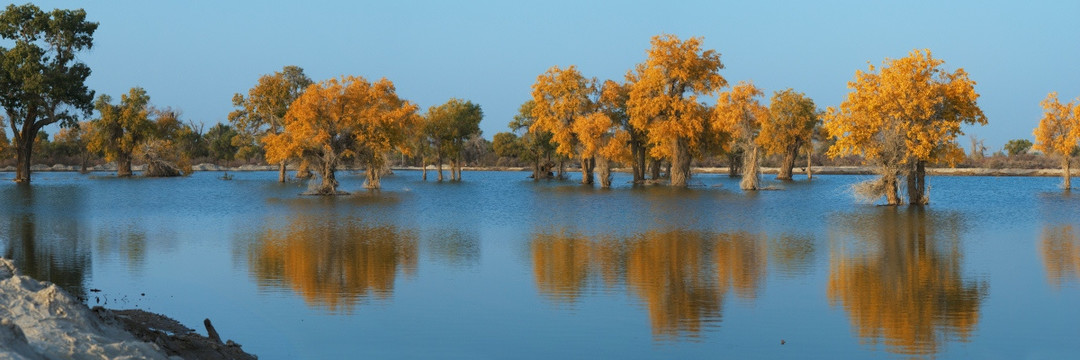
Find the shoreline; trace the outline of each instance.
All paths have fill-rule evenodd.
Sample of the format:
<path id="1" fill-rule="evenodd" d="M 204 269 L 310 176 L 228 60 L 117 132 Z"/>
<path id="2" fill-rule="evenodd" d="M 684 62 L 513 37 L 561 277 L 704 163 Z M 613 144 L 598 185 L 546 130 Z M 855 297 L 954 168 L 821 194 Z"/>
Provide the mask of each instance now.
<path id="1" fill-rule="evenodd" d="M 0 311 L 0 358 L 50 359 L 61 358 L 220 359 L 258 359 L 254 355 L 244 352 L 240 345 L 230 340 L 223 343 L 208 319 L 204 322 L 209 337 L 200 335 L 173 319 L 163 315 L 135 309 L 129 310 L 106 309 L 99 306 L 90 307 L 57 285 L 21 274 L 12 260 L 0 257 Z"/>
<path id="2" fill-rule="evenodd" d="M 928 176 L 980 176 L 1003 177 L 1007 176 L 1044 177 L 1063 177 L 1063 170 L 1059 168 L 1053 169 L 982 168 L 926 168 Z M 195 172 L 239 172 L 278 171 L 277 165 L 244 165 L 236 167 L 228 167 L 205 163 L 192 166 Z M 864 166 L 816 166 L 811 169 L 814 175 L 874 175 L 874 167 Z M 79 172 L 79 166 L 58 164 L 52 166 L 37 164 L 31 167 L 31 172 Z M 519 172 L 530 171 L 529 167 L 463 167 L 461 171 L 498 171 Z M 726 167 L 694 167 L 691 171 L 695 174 L 727 174 L 730 170 Z M 112 164 L 92 166 L 87 169 L 89 173 L 116 172 L 116 167 Z M 761 175 L 776 175 L 780 170 L 774 167 L 761 167 Z M 405 166 L 403 167 L 391 167 L 392 170 L 411 170 L 420 171 L 424 169 L 416 166 Z M 805 175 L 805 167 L 797 167 L 792 170 L 792 175 Z M 340 171 L 364 171 L 361 167 L 341 167 Z M 612 172 L 629 173 L 631 168 L 612 168 Z M 132 171 L 145 171 L 146 165 L 132 165 Z M 0 168 L 0 173 L 16 171 L 13 166 Z M 566 168 L 567 173 L 580 173 L 580 168 Z M 1080 176 L 1080 169 L 1072 169 L 1071 176 Z M 428 165 L 428 171 L 435 171 L 434 165 Z M 295 167 L 289 166 L 287 171 L 296 171 Z"/>

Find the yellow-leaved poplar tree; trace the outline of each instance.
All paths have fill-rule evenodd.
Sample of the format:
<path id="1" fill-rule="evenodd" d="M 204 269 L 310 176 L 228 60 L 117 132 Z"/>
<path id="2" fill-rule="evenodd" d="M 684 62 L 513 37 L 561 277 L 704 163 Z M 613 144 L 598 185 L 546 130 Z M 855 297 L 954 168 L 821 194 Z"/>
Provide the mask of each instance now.
<path id="1" fill-rule="evenodd" d="M 628 149 L 618 149 L 620 143 L 611 143 L 609 159 L 616 160 L 623 151 L 628 151 L 629 157 L 616 161 L 631 164 L 633 182 L 637 184 L 645 181 L 645 172 L 647 145 L 646 131 L 636 128 L 631 124 L 627 109 L 627 103 L 632 82 L 619 83 L 612 80 L 608 80 L 601 85 L 599 97 L 597 102 L 598 110 L 607 115 L 620 130 L 615 134 L 626 138 L 622 144 L 624 148 L 628 145 Z"/>
<path id="2" fill-rule="evenodd" d="M 770 154 L 779 154 L 783 156 L 777 178 L 781 180 L 792 180 L 792 170 L 800 149 L 808 147 L 812 149 L 812 138 L 815 128 L 820 122 L 813 100 L 802 93 L 796 92 L 791 88 L 780 91 L 774 92 L 769 107 L 770 116 L 761 125 L 761 131 L 757 139 L 757 144 Z M 806 174 L 809 176 L 809 167 Z"/>
<path id="3" fill-rule="evenodd" d="M 856 193 L 865 198 L 874 199 L 884 196 L 890 205 L 902 204 L 897 185 L 902 177 L 907 181 L 908 203 L 918 205 L 929 203 L 924 179 L 926 163 L 943 162 L 953 165 L 963 159 L 964 154 L 956 142 L 963 124 L 987 124 L 987 119 L 977 104 L 978 95 L 974 89 L 975 83 L 962 68 L 949 73 L 941 68 L 944 61 L 933 58 L 929 50 L 913 50 L 906 58 L 886 59 L 880 69 L 870 64 L 868 71 L 856 71 L 855 79 L 847 84 L 851 91 L 838 108 L 828 108 L 823 128 L 837 141 L 829 149 L 829 155 L 833 158 L 853 154 L 862 155 L 865 161 L 876 166 L 881 179 L 856 186 Z"/>
<path id="4" fill-rule="evenodd" d="M 283 129 L 285 116 L 290 106 L 313 81 L 304 73 L 303 69 L 297 66 L 285 66 L 281 71 L 261 76 L 256 85 L 249 90 L 247 98 L 239 93 L 235 94 L 232 101 L 236 109 L 228 114 L 228 120 L 238 132 L 237 136 L 232 139 L 232 144 L 238 147 L 242 157 L 247 158 L 257 152 L 257 146 L 267 135 L 280 133 Z M 279 182 L 284 182 L 286 178 L 285 172 L 287 159 L 283 159 L 278 162 L 279 170 Z"/>
<path id="5" fill-rule="evenodd" d="M 408 131 L 418 125 L 417 106 L 397 96 L 393 83 L 385 79 L 372 83 L 361 77 L 353 76 L 344 76 L 339 79 L 330 79 L 311 86 L 292 104 L 284 119 L 283 132 L 264 136 L 268 162 L 275 163 L 291 158 L 300 158 L 308 162 L 312 168 L 321 178 L 321 184 L 313 192 L 317 194 L 330 195 L 338 194 L 335 170 L 346 160 L 355 160 L 366 166 L 366 188 L 379 188 L 381 173 L 386 161 L 386 153 L 396 148 L 404 152 L 410 151 L 406 145 Z"/>
<path id="6" fill-rule="evenodd" d="M 536 82 L 532 87 L 532 98 L 534 102 L 531 115 L 536 119 L 530 127 L 530 132 L 550 132 L 558 154 L 571 158 L 578 158 L 581 164 L 582 176 L 582 184 L 592 184 L 595 159 L 579 150 L 581 139 L 574 131 L 574 123 L 582 120 L 594 111 L 594 103 L 590 98 L 595 92 L 595 79 L 586 78 L 572 65 L 564 69 L 554 66 L 538 77 Z"/>
<path id="7" fill-rule="evenodd" d="M 712 128 L 728 133 L 734 139 L 736 147 L 744 151 L 742 167 L 743 175 L 739 187 L 744 190 L 757 190 L 759 186 L 759 167 L 758 154 L 759 150 L 756 140 L 761 129 L 762 123 L 768 122 L 769 110 L 756 99 L 764 93 L 750 82 L 741 82 L 728 91 L 720 93 L 712 118 Z"/>
<path id="8" fill-rule="evenodd" d="M 1044 111 L 1043 116 L 1034 132 L 1035 138 L 1033 149 L 1052 156 L 1056 155 L 1061 157 L 1064 181 L 1063 188 L 1071 189 L 1071 159 L 1080 142 L 1080 105 L 1075 101 L 1065 104 L 1060 103 L 1056 92 L 1052 92 L 1040 103 Z"/>
<path id="9" fill-rule="evenodd" d="M 723 67 L 718 51 L 702 49 L 703 38 L 693 37 L 683 41 L 673 35 L 660 35 L 653 37 L 646 61 L 637 67 L 637 74 L 630 76 L 635 79 L 627 101 L 627 108 L 631 125 L 647 133 L 650 154 L 654 157 L 668 159 L 671 164 L 671 186 L 686 186 L 689 177 L 692 154 L 703 143 L 708 113 L 706 107 L 698 99 L 698 95 L 714 95 L 722 88 L 727 86 L 727 80 L 718 73 Z"/>
<path id="10" fill-rule="evenodd" d="M 117 168 L 117 176 L 122 177 L 132 176 L 132 162 L 134 151 L 145 139 L 150 137 L 154 131 L 154 125 L 149 119 L 149 96 L 144 89 L 136 87 L 129 90 L 128 94 L 121 95 L 120 105 L 113 105 L 111 96 L 105 95 L 100 95 L 93 105 L 101 117 L 90 122 L 92 128 L 88 139 L 87 151 L 101 153 L 107 161 L 116 162 Z"/>

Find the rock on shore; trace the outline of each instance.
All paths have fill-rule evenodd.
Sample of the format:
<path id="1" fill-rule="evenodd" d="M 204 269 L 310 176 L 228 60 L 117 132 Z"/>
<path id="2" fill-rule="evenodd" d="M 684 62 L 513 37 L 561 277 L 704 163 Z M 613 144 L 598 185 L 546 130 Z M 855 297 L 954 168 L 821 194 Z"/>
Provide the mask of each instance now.
<path id="1" fill-rule="evenodd" d="M 91 309 L 54 284 L 39 281 L 19 274 L 11 260 L 0 258 L 0 359 L 178 359 L 182 358 L 255 359 L 230 341 L 228 345 L 199 336 L 167 317 L 136 310 L 113 311 L 100 308 Z"/>

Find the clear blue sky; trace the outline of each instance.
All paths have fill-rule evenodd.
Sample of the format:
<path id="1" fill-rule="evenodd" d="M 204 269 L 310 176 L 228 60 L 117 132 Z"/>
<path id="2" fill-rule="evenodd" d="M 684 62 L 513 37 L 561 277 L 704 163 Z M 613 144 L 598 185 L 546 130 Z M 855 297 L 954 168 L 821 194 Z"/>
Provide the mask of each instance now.
<path id="1" fill-rule="evenodd" d="M 977 83 L 980 104 L 991 125 L 964 128 L 995 151 L 1011 138 L 1029 138 L 1041 115 L 1039 102 L 1052 90 L 1067 100 L 1080 96 L 1080 1 L 696 1 L 692 2 L 630 1 L 591 2 L 548 1 L 37 1 L 40 8 L 85 8 L 90 19 L 100 23 L 92 50 L 80 56 L 94 71 L 88 84 L 99 93 L 116 97 L 135 85 L 146 88 L 154 105 L 182 109 L 185 118 L 211 124 L 225 121 L 234 93 L 247 91 L 260 75 L 274 72 L 286 65 L 299 65 L 316 81 L 344 74 L 393 80 L 401 96 L 426 108 L 456 97 L 480 103 L 486 115 L 481 125 L 485 138 L 503 130 L 529 94 L 534 78 L 553 65 L 577 65 L 586 76 L 621 80 L 628 69 L 643 61 L 651 37 L 666 32 L 686 38 L 703 35 L 706 47 L 718 50 L 726 67 L 721 73 L 731 82 L 751 80 L 768 93 L 790 87 L 813 98 L 820 108 L 839 104 L 855 71 L 888 57 L 899 58 L 916 48 L 928 48 L 952 70 L 963 66 Z M 959 141 L 967 148 L 966 136 Z"/>

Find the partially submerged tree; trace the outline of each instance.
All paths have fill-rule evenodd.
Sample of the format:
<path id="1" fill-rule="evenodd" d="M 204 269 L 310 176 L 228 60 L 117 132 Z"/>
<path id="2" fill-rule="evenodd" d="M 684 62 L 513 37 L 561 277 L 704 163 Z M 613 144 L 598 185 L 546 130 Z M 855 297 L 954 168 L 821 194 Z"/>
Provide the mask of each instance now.
<path id="1" fill-rule="evenodd" d="M 532 116 L 535 120 L 530 128 L 530 132 L 548 132 L 552 134 L 552 141 L 556 145 L 556 153 L 566 157 L 579 159 L 582 173 L 582 184 L 592 184 L 595 164 L 594 154 L 583 153 L 580 148 L 583 140 L 575 131 L 576 122 L 582 121 L 593 112 L 594 104 L 590 98 L 595 92 L 595 79 L 587 79 L 572 65 L 564 69 L 554 66 L 539 76 L 532 88 Z"/>
<path id="2" fill-rule="evenodd" d="M 768 122 L 769 112 L 768 108 L 760 104 L 757 98 L 763 95 L 762 91 L 749 82 L 740 82 L 729 91 L 720 93 L 712 116 L 713 127 L 731 135 L 734 139 L 736 147 L 740 148 L 743 152 L 741 168 L 743 172 L 740 188 L 744 190 L 757 190 L 759 186 L 759 148 L 757 144 L 757 138 L 763 123 Z"/>
<path id="3" fill-rule="evenodd" d="M 430 107 L 424 117 L 424 126 L 423 133 L 427 136 L 435 155 L 438 172 L 438 181 L 443 181 L 442 166 L 445 160 L 449 160 L 451 165 L 451 180 L 461 181 L 461 170 L 466 141 L 472 136 L 480 134 L 479 124 L 483 117 L 483 112 L 480 106 L 471 102 L 454 98 L 441 105 Z"/>
<path id="4" fill-rule="evenodd" d="M 255 86 L 249 90 L 247 98 L 238 92 L 233 98 L 233 105 L 237 108 L 228 115 L 228 119 L 237 132 L 238 136 L 234 137 L 233 144 L 241 148 L 239 151 L 246 154 L 252 152 L 251 148 L 263 143 L 267 136 L 280 133 L 284 128 L 285 117 L 290 107 L 306 88 L 312 84 L 312 80 L 305 75 L 302 68 L 290 65 L 275 73 L 261 76 Z M 279 182 L 284 182 L 286 178 L 285 171 L 288 158 L 277 160 L 279 168 Z"/>
<path id="5" fill-rule="evenodd" d="M 344 160 L 355 159 L 366 167 L 366 187 L 376 189 L 380 187 L 380 176 L 386 160 L 385 154 L 396 148 L 404 152 L 409 152 L 406 142 L 408 131 L 419 123 L 415 105 L 398 97 L 391 81 L 385 79 L 371 83 L 361 77 L 343 76 L 342 78 L 323 81 L 308 88 L 290 108 L 286 115 L 282 132 L 265 136 L 267 161 L 275 163 L 291 158 L 301 158 L 310 163 L 315 173 L 321 177 L 321 183 L 313 193 L 324 195 L 338 195 L 335 171 Z"/>
<path id="6" fill-rule="evenodd" d="M 1034 131 L 1035 141 L 1033 149 L 1052 156 L 1057 156 L 1061 158 L 1064 182 L 1063 188 L 1067 190 L 1071 188 L 1071 159 L 1077 149 L 1080 138 L 1080 105 L 1074 101 L 1066 104 L 1060 103 L 1056 92 L 1052 92 L 1040 103 L 1044 110 L 1043 116 L 1038 126 Z"/>
<path id="7" fill-rule="evenodd" d="M 656 158 L 667 158 L 671 163 L 671 186 L 686 186 L 690 173 L 691 157 L 697 146 L 701 144 L 708 116 L 706 107 L 699 102 L 698 95 L 714 95 L 722 88 L 727 86 L 727 81 L 718 73 L 723 67 L 718 51 L 701 49 L 702 38 L 695 37 L 682 41 L 672 34 L 653 37 L 646 62 L 638 67 L 636 80 L 630 91 L 627 105 L 630 122 L 633 126 L 646 132 L 652 155 Z"/>
<path id="8" fill-rule="evenodd" d="M 633 77 L 631 73 L 628 77 L 628 82 L 621 84 L 611 80 L 605 81 L 600 89 L 600 94 L 597 103 L 599 111 L 603 113 L 626 134 L 625 144 L 629 147 L 629 157 L 626 162 L 631 164 L 632 177 L 635 184 L 644 182 L 646 169 L 647 148 L 647 132 L 643 129 L 635 128 L 630 122 L 627 107 Z"/>
<path id="9" fill-rule="evenodd" d="M 857 71 L 854 80 L 847 84 L 851 91 L 838 109 L 829 108 L 823 126 L 836 141 L 829 149 L 829 156 L 836 157 L 854 154 L 862 155 L 865 161 L 875 165 L 881 178 L 856 188 L 857 192 L 870 199 L 885 197 L 889 205 L 902 204 L 898 192 L 900 178 L 907 180 L 908 202 L 916 206 L 928 203 L 925 182 L 925 167 L 927 163 L 943 161 L 954 164 L 964 157 L 963 151 L 955 141 L 962 133 L 961 124 L 987 124 L 986 118 L 976 102 L 979 95 L 974 91 L 975 83 L 962 68 L 950 73 L 940 68 L 944 61 L 932 57 L 929 50 L 914 50 L 906 58 L 886 59 L 880 69 L 871 64 L 867 72 Z"/>
<path id="10" fill-rule="evenodd" d="M 794 166 L 800 150 L 812 145 L 814 130 L 820 122 L 814 101 L 803 94 L 790 89 L 774 92 L 769 107 L 770 116 L 761 124 L 761 131 L 756 141 L 767 153 L 783 155 L 777 179 L 782 180 L 791 180 Z"/>
<path id="11" fill-rule="evenodd" d="M 557 177 L 561 179 L 562 175 L 564 158 L 556 153 L 556 146 L 552 140 L 553 136 L 551 132 L 540 130 L 531 130 L 536 119 L 533 115 L 534 100 L 528 100 L 521 105 L 517 114 L 508 126 L 514 131 L 521 132 L 520 140 L 522 149 L 520 156 L 521 160 L 532 163 L 533 177 L 534 181 L 552 178 L 551 171 L 554 166 L 554 159 L 559 162 Z"/>
<path id="12" fill-rule="evenodd" d="M 132 176 L 131 164 L 136 147 L 145 139 L 150 137 L 154 130 L 154 124 L 149 121 L 149 97 L 144 89 L 135 86 L 128 93 L 121 96 L 120 104 L 113 106 L 111 97 L 107 95 L 100 95 L 94 104 L 101 117 L 90 122 L 91 130 L 87 145 L 89 151 L 102 153 L 106 161 L 115 162 L 117 166 L 117 176 L 122 177 Z"/>
<path id="13" fill-rule="evenodd" d="M 30 183 L 30 167 L 34 141 L 42 128 L 51 124 L 58 124 L 63 127 L 76 126 L 80 115 L 89 116 L 93 108 L 94 92 L 84 84 L 91 72 L 88 66 L 77 60 L 75 53 L 92 47 L 92 38 L 98 23 L 86 21 L 85 10 L 56 10 L 45 12 L 30 3 L 19 6 L 10 3 L 0 15 L 0 36 L 15 43 L 10 47 L 0 45 L 0 98 L 0 105 L 4 108 L 12 134 L 16 157 L 16 170 L 15 183 Z"/>

